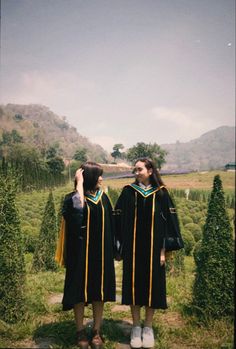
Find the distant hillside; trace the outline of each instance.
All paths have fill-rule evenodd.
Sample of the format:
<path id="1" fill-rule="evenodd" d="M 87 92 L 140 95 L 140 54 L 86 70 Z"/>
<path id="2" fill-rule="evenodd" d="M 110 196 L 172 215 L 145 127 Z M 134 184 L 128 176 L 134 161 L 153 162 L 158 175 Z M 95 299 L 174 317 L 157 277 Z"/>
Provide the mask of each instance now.
<path id="1" fill-rule="evenodd" d="M 104 149 L 99 145 L 91 143 L 86 137 L 84 137 L 77 132 L 76 128 L 69 125 L 65 117 L 61 117 L 52 112 L 48 107 L 41 105 L 24 105 L 9 104 L 0 106 L 0 137 L 3 130 L 10 132 L 15 128 L 23 138 L 25 143 L 33 145 L 40 149 L 53 145 L 57 143 L 62 150 L 62 156 L 66 158 L 71 158 L 77 149 L 83 147 L 87 149 L 89 159 L 100 162 L 106 162 L 108 155 Z"/>
<path id="2" fill-rule="evenodd" d="M 186 143 L 177 142 L 174 144 L 162 144 L 161 147 L 168 151 L 168 153 L 165 166 L 163 166 L 163 170 L 179 170 L 183 169 L 192 170 L 202 170 L 219 169 L 229 162 L 235 161 L 235 127 L 223 126 L 208 132 L 198 138 Z"/>

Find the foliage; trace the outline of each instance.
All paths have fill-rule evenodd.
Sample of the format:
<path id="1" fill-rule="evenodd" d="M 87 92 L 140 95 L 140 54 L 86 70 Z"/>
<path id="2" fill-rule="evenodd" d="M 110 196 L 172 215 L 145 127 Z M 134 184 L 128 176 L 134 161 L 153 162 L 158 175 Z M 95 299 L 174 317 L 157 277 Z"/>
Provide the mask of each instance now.
<path id="1" fill-rule="evenodd" d="M 155 163 L 158 169 L 160 169 L 165 162 L 165 156 L 167 155 L 167 151 L 163 149 L 156 143 L 150 144 L 152 143 L 146 144 L 142 142 L 138 142 L 136 145 L 128 149 L 127 154 L 127 159 L 132 162 L 134 162 L 139 158 L 146 157 L 152 159 Z"/>
<path id="2" fill-rule="evenodd" d="M 0 138 L 3 131 L 11 132 L 14 128 L 23 138 L 24 143 L 30 146 L 36 147 L 38 151 L 42 152 L 42 154 L 51 146 L 53 147 L 58 144 L 63 153 L 59 154 L 58 155 L 64 158 L 71 159 L 77 148 L 87 148 L 87 155 L 90 160 L 100 162 L 106 162 L 108 155 L 100 145 L 91 143 L 87 138 L 78 133 L 76 129 L 68 124 L 65 117 L 61 117 L 52 112 L 48 107 L 41 105 L 24 105 L 8 104 L 1 107 L 1 117 Z"/>
<path id="3" fill-rule="evenodd" d="M 73 159 L 82 162 L 80 163 L 85 162 L 87 161 L 87 149 L 85 148 L 78 148 L 75 153 L 73 157 Z"/>
<path id="4" fill-rule="evenodd" d="M 45 208 L 44 215 L 40 231 L 38 242 L 36 249 L 34 253 L 33 264 L 33 268 L 35 271 L 44 270 L 56 270 L 57 266 L 54 259 L 56 246 L 56 241 L 58 234 L 57 224 L 57 220 L 52 192 L 50 192 L 48 198 Z"/>
<path id="5" fill-rule="evenodd" d="M 233 247 L 232 230 L 226 210 L 225 205 L 224 193 L 220 176 L 216 174 L 213 184 L 213 188 L 209 202 L 206 222 L 204 226 L 201 247 L 195 256 L 196 264 L 196 277 L 193 290 L 193 304 L 204 314 L 215 317 L 223 317 L 221 316 L 232 314 L 233 310 L 234 275 L 234 254 Z"/>
<path id="6" fill-rule="evenodd" d="M 185 225 L 185 229 L 190 231 L 192 234 L 196 242 L 197 242 L 202 239 L 202 235 L 201 226 L 200 228 L 197 224 L 193 223 L 189 223 Z"/>
<path id="7" fill-rule="evenodd" d="M 25 268 L 22 237 L 18 213 L 15 205 L 16 189 L 16 182 L 14 178 L 9 176 L 5 177 L 0 175 L 0 317 L 3 321 L 11 323 L 17 322 L 23 318 L 25 310 L 25 301 L 24 297 L 25 283 Z"/>
<path id="8" fill-rule="evenodd" d="M 192 234 L 189 230 L 187 230 L 184 228 L 181 232 L 184 243 L 184 247 L 185 253 L 187 256 L 190 256 L 194 246 L 195 242 L 194 238 Z"/>
<path id="9" fill-rule="evenodd" d="M 113 147 L 113 153 L 112 151 L 111 155 L 114 159 L 115 160 L 119 158 L 124 158 L 124 152 L 123 154 L 120 150 L 124 149 L 124 145 L 120 143 L 119 144 L 115 144 Z"/>

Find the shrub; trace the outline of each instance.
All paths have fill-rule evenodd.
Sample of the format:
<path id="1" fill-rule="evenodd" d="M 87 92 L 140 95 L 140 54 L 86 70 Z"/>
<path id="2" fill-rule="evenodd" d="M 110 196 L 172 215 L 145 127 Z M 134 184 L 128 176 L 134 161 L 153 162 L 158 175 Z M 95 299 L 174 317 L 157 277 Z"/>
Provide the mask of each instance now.
<path id="1" fill-rule="evenodd" d="M 193 223 L 193 219 L 191 217 L 187 216 L 183 216 L 182 219 L 183 224 L 184 226 L 189 223 Z"/>
<path id="2" fill-rule="evenodd" d="M 189 230 L 192 234 L 194 238 L 194 239 L 196 242 L 200 240 L 202 237 L 202 231 L 200 226 L 194 223 L 190 223 L 186 225 L 185 224 L 185 229 Z"/>
<path id="3" fill-rule="evenodd" d="M 25 300 L 24 296 L 25 286 L 25 266 L 23 248 L 23 244 L 18 213 L 15 206 L 16 186 L 14 179 L 0 176 L 0 317 L 3 321 L 11 323 L 17 322 L 17 321 L 22 319 L 25 312 Z"/>
<path id="4" fill-rule="evenodd" d="M 195 242 L 193 235 L 192 235 L 191 231 L 185 229 L 181 231 L 182 236 L 184 243 L 184 247 L 185 253 L 187 256 L 191 255 L 191 253 L 193 249 Z"/>
<path id="5" fill-rule="evenodd" d="M 198 315 L 203 314 L 214 317 L 221 317 L 225 315 L 232 315 L 234 306 L 234 256 L 232 230 L 226 210 L 225 205 L 224 194 L 221 180 L 218 174 L 214 179 L 213 188 L 209 202 L 206 222 L 204 226 L 201 246 L 195 255 L 196 265 L 196 275 L 193 290 L 193 304 L 197 310 L 199 308 Z"/>
<path id="6" fill-rule="evenodd" d="M 54 203 L 52 192 L 50 192 L 48 198 L 45 208 L 44 216 L 42 222 L 38 241 L 34 255 L 33 262 L 33 268 L 35 271 L 44 270 L 56 270 L 57 266 L 54 258 L 56 246 L 56 241 L 58 234 L 57 225 L 57 221 Z"/>

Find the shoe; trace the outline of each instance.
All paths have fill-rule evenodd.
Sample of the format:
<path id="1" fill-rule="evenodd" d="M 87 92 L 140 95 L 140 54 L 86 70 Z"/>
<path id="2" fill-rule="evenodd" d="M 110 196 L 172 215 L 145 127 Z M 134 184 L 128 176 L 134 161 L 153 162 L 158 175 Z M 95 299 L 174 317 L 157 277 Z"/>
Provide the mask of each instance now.
<path id="1" fill-rule="evenodd" d="M 88 349 L 89 345 L 89 340 L 85 329 L 83 329 L 77 332 L 77 346 L 81 349 Z"/>
<path id="2" fill-rule="evenodd" d="M 141 327 L 139 326 L 135 326 L 133 327 L 132 328 L 131 333 L 131 337 L 130 344 L 131 348 L 141 348 L 142 346 L 141 332 Z"/>
<path id="3" fill-rule="evenodd" d="M 102 348 L 104 343 L 104 339 L 101 334 L 100 334 L 98 330 L 93 330 L 91 342 L 90 345 L 91 343 L 91 348 L 94 349 L 100 349 Z"/>
<path id="4" fill-rule="evenodd" d="M 145 327 L 143 328 L 142 337 L 142 347 L 145 348 L 153 348 L 155 343 L 154 339 L 154 335 L 153 330 L 151 327 Z"/>

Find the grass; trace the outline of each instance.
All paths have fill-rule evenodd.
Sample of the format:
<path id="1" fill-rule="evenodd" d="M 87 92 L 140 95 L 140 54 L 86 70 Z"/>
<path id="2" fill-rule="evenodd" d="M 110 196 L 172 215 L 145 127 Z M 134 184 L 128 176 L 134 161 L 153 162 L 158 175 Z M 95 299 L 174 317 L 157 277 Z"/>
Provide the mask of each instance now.
<path id="1" fill-rule="evenodd" d="M 63 291 L 64 270 L 62 268 L 57 272 L 43 272 L 36 274 L 27 272 L 27 281 L 26 294 L 28 311 L 23 322 L 16 324 L 10 326 L 0 321 L 0 348 L 30 348 L 34 345 L 38 345 L 38 347 L 56 348 L 76 348 L 75 343 L 75 328 L 73 312 L 62 312 L 60 304 L 49 304 L 49 296 Z M 156 340 L 156 349 L 228 349 L 233 347 L 233 323 L 232 319 L 227 319 L 209 320 L 202 324 L 196 317 L 189 312 L 189 305 L 191 301 L 191 289 L 194 278 L 194 264 L 193 257 L 185 257 L 185 274 L 167 277 L 167 291 L 169 307 L 167 311 L 157 311 L 154 316 L 154 329 Z M 116 348 L 117 343 L 128 343 L 131 326 L 131 319 L 130 312 L 128 307 L 118 307 L 114 313 L 113 307 L 120 302 L 115 303 L 106 303 L 104 310 L 103 332 L 106 340 L 105 349 L 109 349 Z M 92 309 L 89 305 L 85 311 L 85 317 L 87 320 L 87 327 L 91 330 Z M 121 283 L 122 267 L 122 263 L 116 263 L 116 268 L 117 284 Z M 30 270 L 31 257 L 27 254 L 27 270 Z M 144 313 L 142 310 L 142 315 L 144 318 Z"/>

